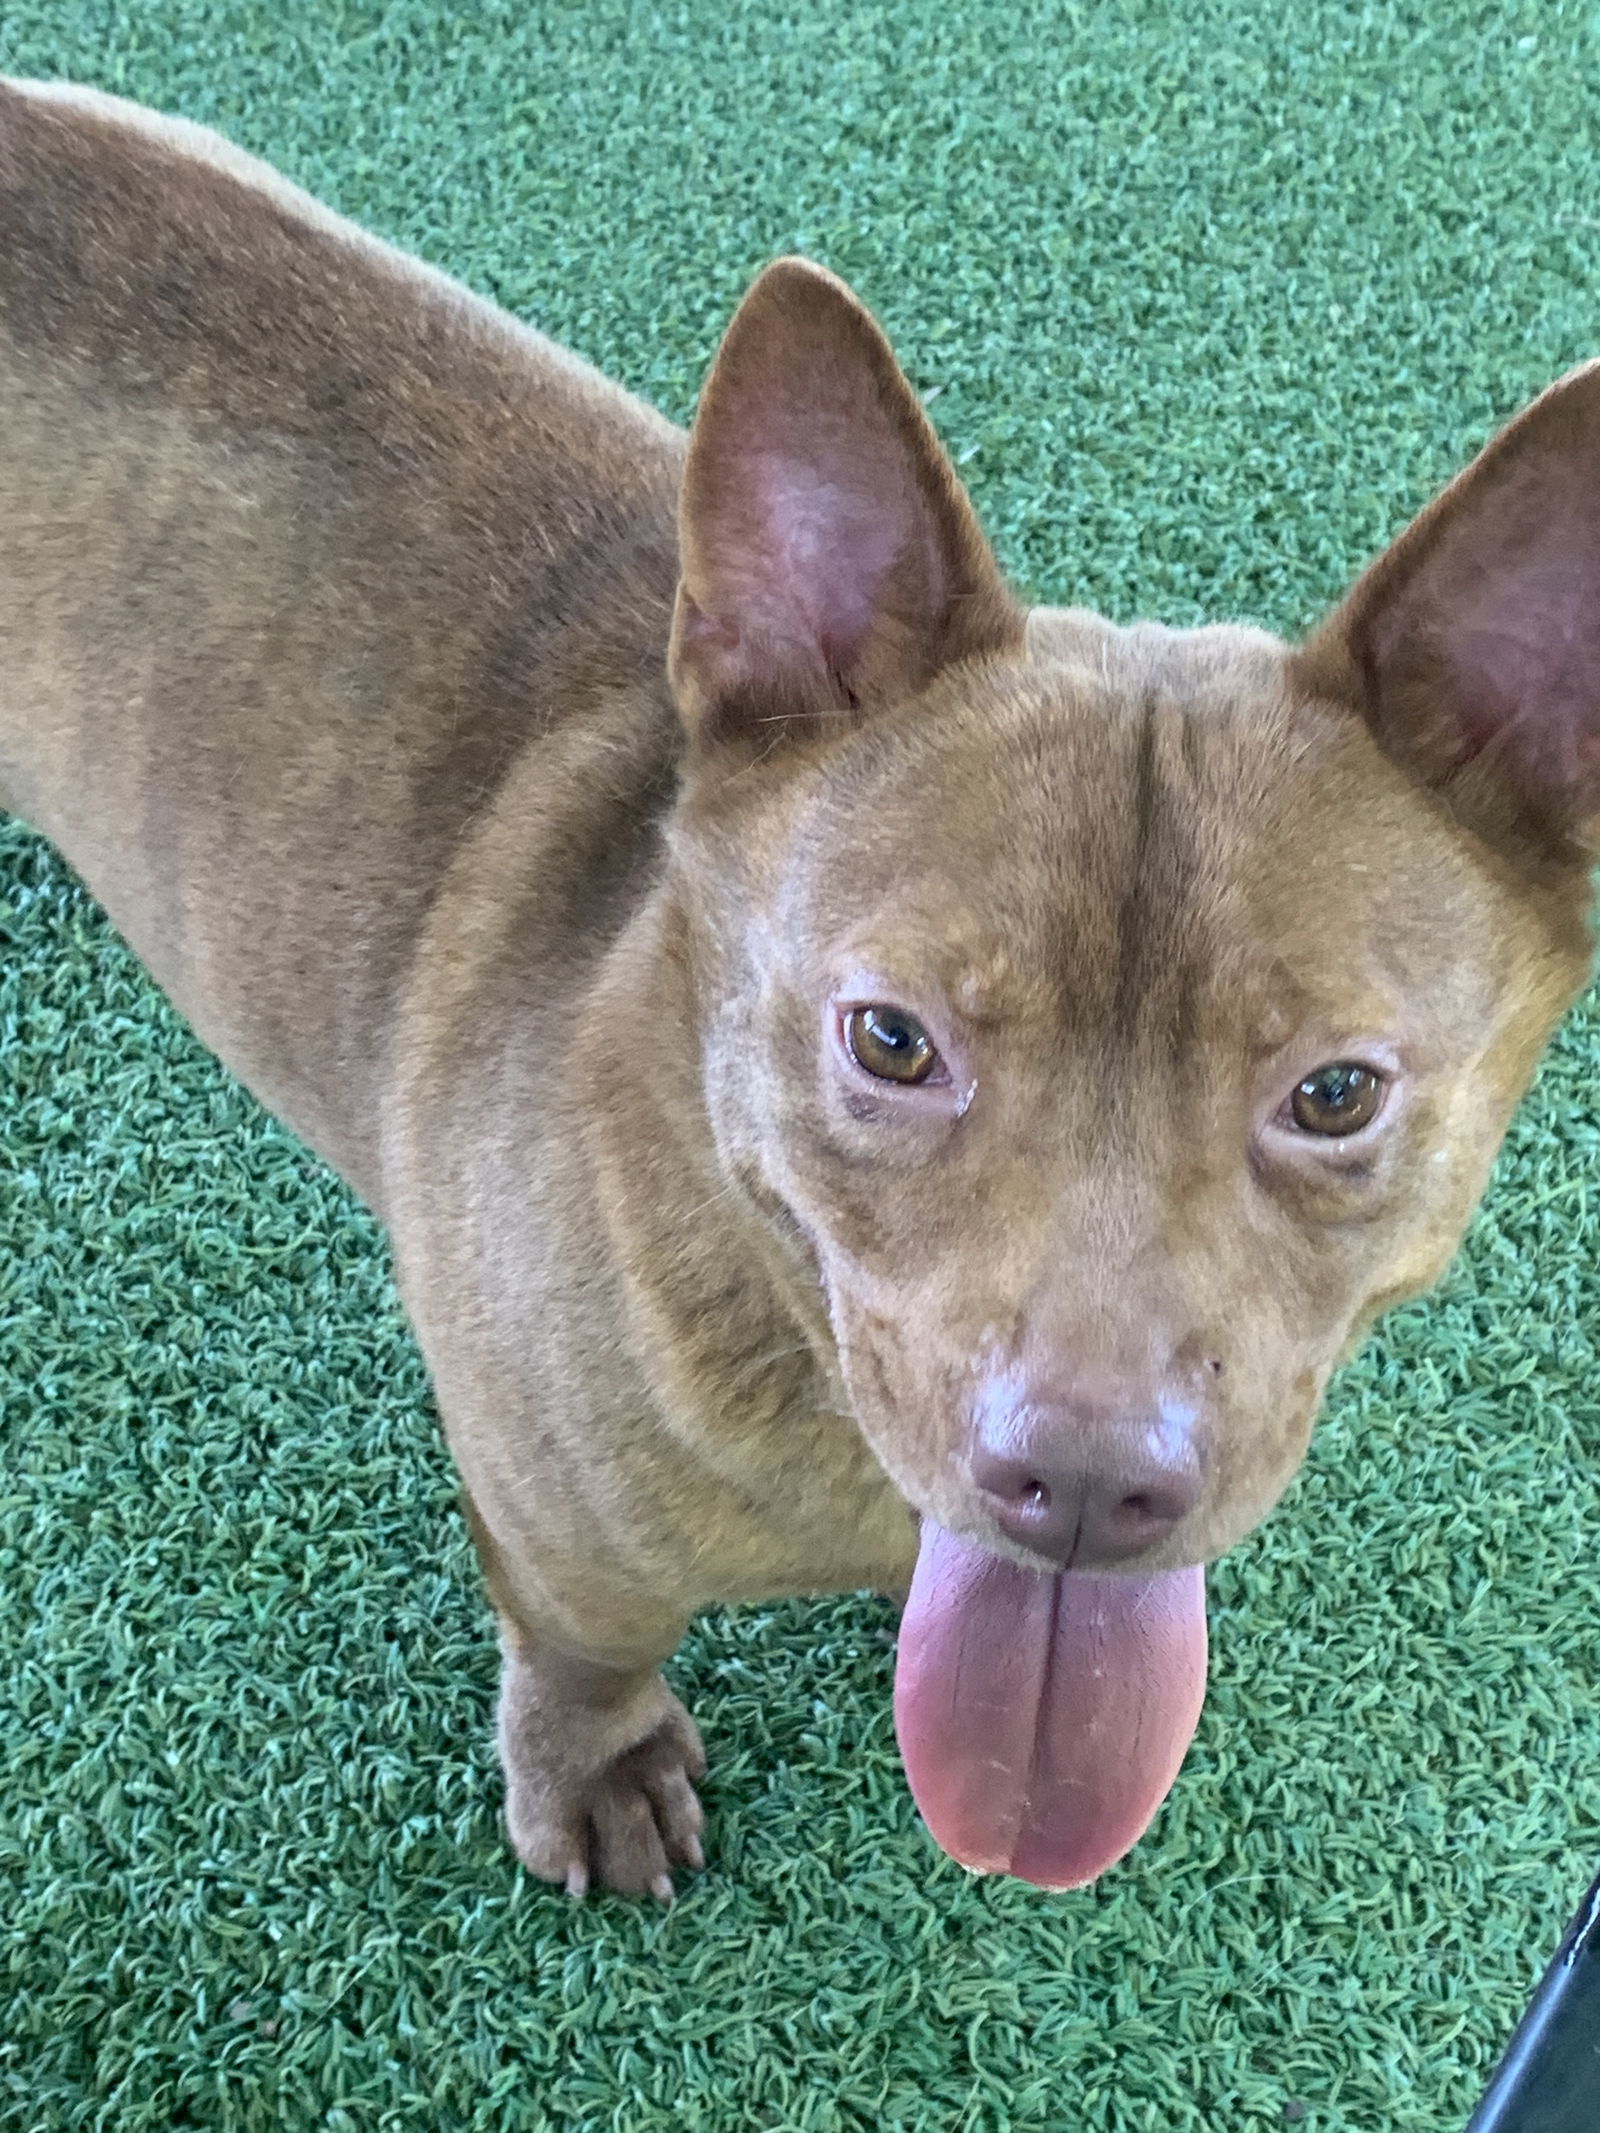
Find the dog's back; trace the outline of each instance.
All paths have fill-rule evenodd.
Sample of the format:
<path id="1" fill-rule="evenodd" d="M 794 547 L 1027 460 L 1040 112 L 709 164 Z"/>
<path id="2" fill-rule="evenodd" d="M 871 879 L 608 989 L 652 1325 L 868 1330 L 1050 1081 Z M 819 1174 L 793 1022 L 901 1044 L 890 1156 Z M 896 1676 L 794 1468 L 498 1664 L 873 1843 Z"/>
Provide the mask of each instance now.
<path id="1" fill-rule="evenodd" d="M 94 92 L 0 85 L 0 797 L 62 845 L 98 899 L 206 1040 L 283 1116 L 377 1198 L 372 1099 L 378 1057 L 419 927 L 464 831 L 520 751 L 573 712 L 623 718 L 636 771 L 618 777 L 618 805 L 637 803 L 674 743 L 670 709 L 658 678 L 676 564 L 672 510 L 679 476 L 681 435 L 595 372 L 449 281 L 369 238 L 204 129 L 160 119 Z"/>

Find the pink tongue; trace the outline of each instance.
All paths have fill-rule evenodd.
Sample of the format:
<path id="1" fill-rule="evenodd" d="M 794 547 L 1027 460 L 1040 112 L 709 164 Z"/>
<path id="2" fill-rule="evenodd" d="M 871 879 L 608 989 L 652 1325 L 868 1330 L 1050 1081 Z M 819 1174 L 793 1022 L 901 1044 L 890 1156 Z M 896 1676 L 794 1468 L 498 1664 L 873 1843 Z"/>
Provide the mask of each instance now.
<path id="1" fill-rule="evenodd" d="M 895 1723 L 913 1794 L 934 1839 L 964 1866 L 1006 1872 L 1051 1889 L 1075 1887 L 1097 1877 L 1137 1842 L 1174 1781 L 1197 1723 L 1205 1692 L 1207 1645 L 1202 1568 L 1152 1575 L 1030 1573 L 924 1521 L 918 1561 L 900 1632 L 895 1694 Z"/>

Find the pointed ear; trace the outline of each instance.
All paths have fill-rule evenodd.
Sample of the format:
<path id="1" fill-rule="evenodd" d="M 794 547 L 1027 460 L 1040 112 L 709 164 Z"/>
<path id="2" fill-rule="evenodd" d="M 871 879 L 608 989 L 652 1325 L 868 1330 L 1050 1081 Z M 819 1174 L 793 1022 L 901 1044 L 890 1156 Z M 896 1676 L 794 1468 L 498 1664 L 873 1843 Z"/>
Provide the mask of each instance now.
<path id="1" fill-rule="evenodd" d="M 1591 363 L 1556 383 L 1508 426 L 1370 569 L 1299 653 L 1304 678 L 1321 692 L 1353 697 L 1383 748 L 1441 796 L 1468 826 L 1519 855 L 1576 859 L 1593 846 L 1600 823 L 1600 363 Z"/>
<path id="2" fill-rule="evenodd" d="M 1023 614 L 1008 590 L 956 474 L 876 323 L 842 282 L 810 262 L 791 258 L 771 265 L 753 285 L 729 327 L 703 394 L 691 438 L 680 507 L 681 574 L 670 654 L 671 682 L 690 733 L 699 740 L 773 738 L 784 720 L 875 708 L 915 692 L 948 663 L 1020 645 Z"/>

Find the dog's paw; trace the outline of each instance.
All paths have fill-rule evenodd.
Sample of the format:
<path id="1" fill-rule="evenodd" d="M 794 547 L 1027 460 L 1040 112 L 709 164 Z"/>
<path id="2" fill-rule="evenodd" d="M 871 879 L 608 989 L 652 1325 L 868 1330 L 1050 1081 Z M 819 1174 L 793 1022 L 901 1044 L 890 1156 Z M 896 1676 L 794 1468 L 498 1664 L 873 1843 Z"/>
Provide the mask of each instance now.
<path id="1" fill-rule="evenodd" d="M 554 1769 L 524 1738 L 506 1757 L 506 1828 L 514 1850 L 528 1871 L 581 1897 L 593 1886 L 632 1896 L 651 1894 L 664 1903 L 673 1899 L 673 1867 L 702 1868 L 702 1812 L 694 1787 L 707 1768 L 698 1730 L 679 1701 L 663 1688 L 664 1715 L 646 1736 L 587 1769 L 567 1756 Z"/>

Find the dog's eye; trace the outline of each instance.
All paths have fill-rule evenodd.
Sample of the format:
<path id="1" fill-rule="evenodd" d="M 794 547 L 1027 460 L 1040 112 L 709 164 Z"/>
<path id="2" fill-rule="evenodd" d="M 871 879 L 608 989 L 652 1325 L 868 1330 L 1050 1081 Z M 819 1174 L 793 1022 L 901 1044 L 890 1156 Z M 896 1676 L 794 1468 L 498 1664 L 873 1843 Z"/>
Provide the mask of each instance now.
<path id="1" fill-rule="evenodd" d="M 884 1005 L 854 1009 L 844 1019 L 845 1038 L 852 1057 L 866 1072 L 879 1079 L 909 1085 L 925 1082 L 939 1063 L 939 1054 L 921 1023 L 904 1011 Z"/>
<path id="2" fill-rule="evenodd" d="M 1288 1104 L 1295 1125 L 1305 1132 L 1326 1137 L 1345 1137 L 1371 1123 L 1382 1103 L 1386 1085 L 1384 1078 L 1371 1068 L 1355 1062 L 1342 1061 L 1323 1065 L 1297 1085 Z"/>

